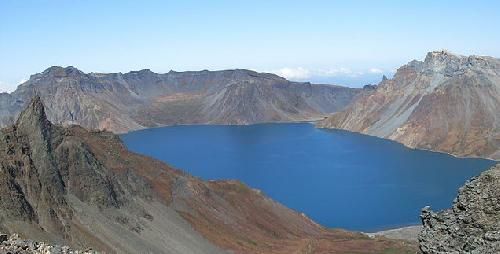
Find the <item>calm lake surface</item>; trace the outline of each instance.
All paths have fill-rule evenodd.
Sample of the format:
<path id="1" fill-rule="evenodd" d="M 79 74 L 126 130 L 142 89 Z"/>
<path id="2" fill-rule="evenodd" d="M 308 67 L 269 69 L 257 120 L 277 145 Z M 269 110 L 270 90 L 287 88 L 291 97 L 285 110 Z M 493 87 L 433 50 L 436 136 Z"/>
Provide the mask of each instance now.
<path id="1" fill-rule="evenodd" d="M 419 214 L 422 207 L 429 205 L 434 209 L 442 209 L 450 207 L 459 187 L 468 179 L 494 165 L 494 161 L 479 159 L 460 159 L 444 154 L 426 151 L 410 149 L 391 141 L 344 131 L 316 129 L 311 123 L 293 123 L 291 124 L 262 124 L 246 126 L 179 126 L 150 129 L 129 133 L 121 136 L 129 149 L 164 161 L 173 166 L 205 179 L 237 179 L 254 188 L 260 189 L 267 195 L 293 209 L 304 213 L 321 224 L 327 227 L 366 231 L 368 232 L 420 223 Z"/>

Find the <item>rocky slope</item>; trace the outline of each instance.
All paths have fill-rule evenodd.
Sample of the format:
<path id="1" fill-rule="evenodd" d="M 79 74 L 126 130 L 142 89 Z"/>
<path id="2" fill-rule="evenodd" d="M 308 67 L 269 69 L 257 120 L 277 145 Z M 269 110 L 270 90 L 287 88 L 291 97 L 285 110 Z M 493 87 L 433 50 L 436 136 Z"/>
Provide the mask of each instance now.
<path id="1" fill-rule="evenodd" d="M 458 196 L 455 200 L 452 208 L 438 213 L 432 212 L 429 207 L 424 208 L 421 215 L 423 224 L 423 229 L 420 234 L 419 239 L 420 247 L 423 253 L 476 253 L 487 254 L 500 253 L 500 169 L 500 164 L 485 172 L 478 177 L 474 178 L 459 190 Z"/>
<path id="2" fill-rule="evenodd" d="M 10 124 L 34 95 L 39 95 L 46 104 L 49 119 L 56 123 L 70 124 L 74 123 L 90 129 L 105 129 L 119 133 L 149 127 L 178 124 L 249 124 L 263 122 L 293 121 L 314 119 L 339 110 L 349 103 L 361 90 L 336 86 L 291 82 L 273 74 L 259 73 L 247 70 L 203 71 L 195 72 L 171 72 L 159 75 L 148 70 L 135 71 L 127 73 L 84 73 L 73 67 L 51 67 L 41 73 L 33 75 L 15 91 L 11 94 L 0 94 L 0 126 Z"/>
<path id="3" fill-rule="evenodd" d="M 127 151 L 118 136 L 106 131 L 89 131 L 78 126 L 66 126 L 54 125 L 47 119 L 41 99 L 37 97 L 19 117 L 15 124 L 0 131 L 0 232 L 17 233 L 26 238 L 84 249 L 91 247 L 95 250 L 123 253 L 222 253 L 228 251 L 235 253 L 354 253 L 413 253 L 415 246 L 404 242 L 381 238 L 373 239 L 359 233 L 325 229 L 303 215 L 290 210 L 236 181 L 213 181 L 205 182 L 174 169 L 158 161 Z"/>
<path id="4" fill-rule="evenodd" d="M 384 79 L 374 91 L 359 98 L 343 111 L 335 114 L 318 124 L 318 127 L 343 129 L 391 139 L 402 143 L 406 146 L 440 151 L 449 153 L 459 156 L 476 156 L 500 159 L 500 59 L 482 56 L 463 56 L 455 55 L 445 51 L 429 52 L 424 61 L 413 61 L 398 69 L 393 79 Z"/>

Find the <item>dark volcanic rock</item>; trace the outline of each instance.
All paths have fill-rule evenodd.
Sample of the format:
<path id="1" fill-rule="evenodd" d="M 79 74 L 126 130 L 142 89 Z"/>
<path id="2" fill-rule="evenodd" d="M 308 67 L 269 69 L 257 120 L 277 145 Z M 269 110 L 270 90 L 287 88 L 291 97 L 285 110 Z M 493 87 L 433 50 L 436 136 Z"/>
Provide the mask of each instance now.
<path id="1" fill-rule="evenodd" d="M 308 83 L 291 82 L 276 75 L 245 70 L 204 71 L 194 72 L 171 72 L 164 74 L 158 74 L 148 70 L 134 71 L 127 73 L 85 73 L 71 66 L 65 68 L 54 66 L 41 73 L 33 75 L 15 91 L 11 94 L 0 94 L 0 126 L 5 126 L 11 123 L 34 95 L 39 95 L 45 103 L 49 121 L 62 124 L 77 124 L 90 129 L 104 129 L 116 132 L 125 132 L 143 128 L 177 124 L 248 124 L 264 122 L 310 120 L 343 109 L 361 90 L 329 85 L 315 85 Z"/>
<path id="2" fill-rule="evenodd" d="M 377 85 L 368 84 L 363 86 L 363 90 L 376 90 L 377 86 Z"/>
<path id="3" fill-rule="evenodd" d="M 455 200 L 452 208 L 438 213 L 432 212 L 429 207 L 423 208 L 421 216 L 423 225 L 423 229 L 419 236 L 420 249 L 425 253 L 468 253 L 487 254 L 500 253 L 500 165 L 498 165 L 474 178 L 459 190 L 458 196 Z"/>

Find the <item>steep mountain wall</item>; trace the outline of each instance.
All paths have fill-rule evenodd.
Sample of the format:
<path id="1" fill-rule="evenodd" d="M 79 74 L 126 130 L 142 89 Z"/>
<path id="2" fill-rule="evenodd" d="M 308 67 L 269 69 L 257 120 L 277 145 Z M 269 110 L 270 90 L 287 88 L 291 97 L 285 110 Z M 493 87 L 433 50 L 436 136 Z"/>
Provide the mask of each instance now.
<path id="1" fill-rule="evenodd" d="M 344 110 L 334 114 L 317 125 L 323 128 L 337 128 L 391 139 L 411 147 L 441 151 L 460 156 L 486 157 L 500 160 L 500 60 L 491 57 L 477 56 L 463 56 L 455 55 L 445 51 L 428 52 L 424 62 L 413 61 L 398 69 L 393 78 L 382 81 L 375 90 L 360 97 Z"/>

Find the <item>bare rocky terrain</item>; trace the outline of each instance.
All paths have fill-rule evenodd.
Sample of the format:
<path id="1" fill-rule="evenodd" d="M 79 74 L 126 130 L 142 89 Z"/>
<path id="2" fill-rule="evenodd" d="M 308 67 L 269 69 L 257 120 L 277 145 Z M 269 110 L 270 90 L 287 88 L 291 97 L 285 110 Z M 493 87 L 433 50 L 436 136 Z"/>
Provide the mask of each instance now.
<path id="1" fill-rule="evenodd" d="M 104 131 L 90 131 L 78 126 L 53 125 L 48 119 L 41 99 L 37 96 L 20 115 L 14 124 L 0 130 L 0 232 L 11 234 L 17 233 L 25 239 L 84 250 L 89 248 L 110 253 L 347 253 L 414 253 L 417 247 L 414 243 L 392 240 L 381 237 L 371 238 L 361 233 L 325 229 L 302 214 L 295 212 L 264 196 L 260 191 L 252 189 L 237 181 L 202 181 L 150 158 L 129 152 L 117 135 Z"/>
<path id="2" fill-rule="evenodd" d="M 6 126 L 13 121 L 34 95 L 40 96 L 46 105 L 49 121 L 60 124 L 77 124 L 90 129 L 104 129 L 117 133 L 121 133 L 145 128 L 179 124 L 249 124 L 267 122 L 301 121 L 321 118 L 327 114 L 343 109 L 362 90 L 330 85 L 318 85 L 307 83 L 291 82 L 274 74 L 262 73 L 246 70 L 171 72 L 160 74 L 145 70 L 123 73 L 85 73 L 73 67 L 51 67 L 41 73 L 32 75 L 29 80 L 19 86 L 17 90 L 10 94 L 0 94 L 0 126 Z"/>
<path id="3" fill-rule="evenodd" d="M 438 213 L 433 212 L 429 207 L 423 208 L 421 217 L 423 224 L 423 229 L 419 236 L 420 249 L 424 254 L 464 253 L 491 254 L 500 252 L 500 168 L 500 164 L 483 173 L 479 176 L 472 179 L 462 187 L 460 188 L 459 193 L 453 204 L 452 208 Z"/>
<path id="4" fill-rule="evenodd" d="M 500 160 L 500 59 L 484 56 L 462 56 L 453 54 L 446 51 L 436 51 L 428 53 L 424 61 L 413 61 L 399 68 L 392 79 L 384 79 L 372 92 L 362 95 L 343 111 L 334 114 L 317 125 L 323 128 L 337 128 L 395 140 L 409 147 L 433 150 L 449 153 L 457 156 L 484 157 Z"/>

